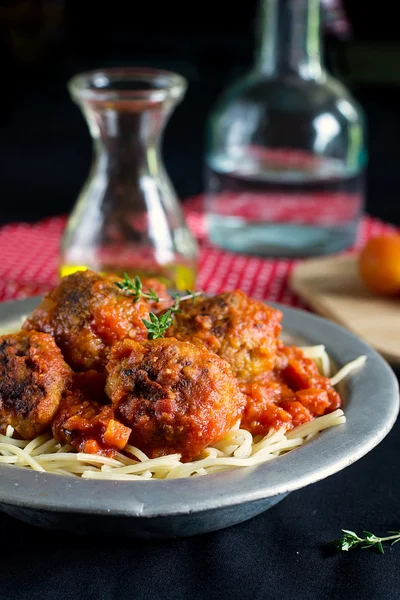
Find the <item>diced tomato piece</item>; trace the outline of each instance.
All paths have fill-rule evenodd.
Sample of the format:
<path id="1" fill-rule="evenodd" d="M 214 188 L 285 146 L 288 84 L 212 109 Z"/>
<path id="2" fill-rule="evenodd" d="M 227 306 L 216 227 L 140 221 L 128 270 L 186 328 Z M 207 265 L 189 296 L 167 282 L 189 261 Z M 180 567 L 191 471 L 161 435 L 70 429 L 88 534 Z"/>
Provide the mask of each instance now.
<path id="1" fill-rule="evenodd" d="M 330 407 L 330 402 L 327 391 L 321 389 L 315 388 L 308 388 L 310 389 L 302 390 L 296 392 L 296 399 L 305 407 L 310 411 L 313 416 L 320 416 L 324 414 L 326 410 Z"/>
<path id="2" fill-rule="evenodd" d="M 268 432 L 270 428 L 277 430 L 284 426 L 287 430 L 291 428 L 292 420 L 290 413 L 273 403 L 262 403 L 250 402 L 244 414 L 241 422 L 241 426 L 252 432 L 253 435 L 264 435 Z"/>
<path id="3" fill-rule="evenodd" d="M 103 439 L 105 443 L 111 447 L 116 449 L 121 450 L 125 447 L 128 442 L 131 433 L 131 429 L 125 426 L 114 419 L 110 419 L 108 423 L 105 431 L 103 434 Z"/>
<path id="4" fill-rule="evenodd" d="M 291 415 L 292 419 L 292 426 L 295 427 L 302 424 L 312 420 L 313 416 L 310 411 L 297 400 L 286 400 L 281 403 L 281 407 Z"/>
<path id="5" fill-rule="evenodd" d="M 317 368 L 311 360 L 305 359 L 301 361 L 293 359 L 290 359 L 286 368 L 284 369 L 282 374 L 285 380 L 292 389 L 299 390 L 310 388 L 315 377 L 319 375 Z"/>
<path id="6" fill-rule="evenodd" d="M 89 454 L 100 454 L 101 449 L 98 443 L 93 439 L 88 439 L 84 441 L 83 446 L 83 452 Z"/>

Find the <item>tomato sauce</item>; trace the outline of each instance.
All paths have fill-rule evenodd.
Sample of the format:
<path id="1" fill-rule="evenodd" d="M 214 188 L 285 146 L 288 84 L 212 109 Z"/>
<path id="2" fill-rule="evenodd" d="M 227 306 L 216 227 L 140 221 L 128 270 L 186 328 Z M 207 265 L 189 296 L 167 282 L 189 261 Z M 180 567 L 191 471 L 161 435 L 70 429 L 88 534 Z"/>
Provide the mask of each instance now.
<path id="1" fill-rule="evenodd" d="M 278 429 L 282 427 L 290 429 L 309 421 L 316 417 L 333 411 L 340 407 L 341 399 L 330 383 L 329 379 L 320 374 L 317 367 L 313 361 L 305 356 L 301 349 L 279 343 L 278 347 L 275 367 L 271 372 L 259 377 L 251 382 L 242 384 L 241 389 L 247 398 L 247 405 L 243 415 L 241 426 L 255 435 L 267 433 L 270 428 Z"/>

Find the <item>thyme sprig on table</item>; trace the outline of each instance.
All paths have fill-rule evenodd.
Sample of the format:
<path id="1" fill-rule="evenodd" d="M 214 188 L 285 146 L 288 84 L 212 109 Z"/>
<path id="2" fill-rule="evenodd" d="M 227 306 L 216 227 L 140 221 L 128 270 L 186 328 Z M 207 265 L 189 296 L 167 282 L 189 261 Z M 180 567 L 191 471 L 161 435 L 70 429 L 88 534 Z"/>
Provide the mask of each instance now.
<path id="1" fill-rule="evenodd" d="M 391 535 L 384 537 L 379 537 L 372 533 L 367 531 L 363 531 L 364 536 L 361 537 L 351 530 L 341 529 L 344 535 L 338 539 L 331 542 L 331 545 L 342 551 L 347 551 L 359 548 L 364 549 L 371 548 L 375 548 L 378 552 L 382 554 L 384 553 L 383 542 L 391 542 L 391 545 L 395 544 L 400 541 L 400 531 L 388 531 Z"/>
<path id="2" fill-rule="evenodd" d="M 162 315 L 158 316 L 151 312 L 149 314 L 149 320 L 143 319 L 142 320 L 148 331 L 148 339 L 152 340 L 162 338 L 167 329 L 173 324 L 173 314 L 179 311 L 181 301 L 192 299 L 193 301 L 197 296 L 202 295 L 203 291 L 195 292 L 186 289 L 186 295 L 182 296 L 178 293 L 171 293 L 170 297 L 166 298 L 160 298 L 152 288 L 149 288 L 147 292 L 143 290 L 143 285 L 139 277 L 131 278 L 124 272 L 124 279 L 120 282 L 114 283 L 120 290 L 124 291 L 127 295 L 132 297 L 134 303 L 138 302 L 141 298 L 153 301 L 157 303 L 164 302 L 168 302 L 172 299 L 174 300 L 173 305 Z"/>

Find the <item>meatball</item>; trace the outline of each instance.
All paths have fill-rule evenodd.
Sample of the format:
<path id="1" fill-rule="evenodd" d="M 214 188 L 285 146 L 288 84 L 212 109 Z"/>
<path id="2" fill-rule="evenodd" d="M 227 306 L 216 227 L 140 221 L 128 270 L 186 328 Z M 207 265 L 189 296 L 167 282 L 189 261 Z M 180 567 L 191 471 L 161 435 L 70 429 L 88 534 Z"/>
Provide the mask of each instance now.
<path id="1" fill-rule="evenodd" d="M 4 433 L 10 424 L 23 439 L 32 439 L 50 428 L 52 419 L 58 408 L 63 393 L 69 384 L 72 372 L 65 362 L 59 349 L 50 335 L 43 333 L 25 331 L 0 337 L 0 432 Z"/>
<path id="2" fill-rule="evenodd" d="M 52 433 L 56 440 L 67 443 L 81 452 L 111 456 L 115 455 L 118 451 L 123 449 L 129 440 L 131 430 L 117 421 L 114 417 L 114 408 L 103 404 L 99 400 L 109 400 L 104 393 L 104 378 L 99 379 L 97 373 L 93 371 L 88 372 L 74 375 L 71 386 L 65 393 L 52 423 Z"/>
<path id="3" fill-rule="evenodd" d="M 281 328 L 280 323 L 282 315 L 279 311 L 261 302 L 250 299 L 242 291 L 234 291 L 220 294 L 214 297 L 199 297 L 193 300 L 183 301 L 180 306 L 180 312 L 176 314 L 174 324 L 167 330 L 167 336 L 189 341 L 199 340 L 211 350 L 230 363 L 234 374 L 239 380 L 249 380 L 261 373 L 270 371 L 274 365 L 278 338 Z"/>
<path id="4" fill-rule="evenodd" d="M 114 284 L 121 280 L 115 276 L 103 276 L 88 270 L 77 272 L 62 279 L 57 288 L 49 293 L 23 324 L 23 329 L 40 331 L 48 333 L 54 337 L 64 356 L 67 363 L 75 370 L 86 371 L 91 369 L 100 370 L 104 369 L 110 349 L 117 342 L 126 338 L 144 341 L 147 337 L 147 330 L 141 319 L 149 319 L 149 312 L 161 307 L 142 298 L 135 302 L 131 296 Z M 165 287 L 158 283 L 157 292 L 160 293 Z"/>
<path id="5" fill-rule="evenodd" d="M 140 344 L 129 339 L 114 347 L 107 368 L 107 377 L 106 391 L 122 422 L 133 430 L 129 440 L 152 458 L 172 453 L 180 453 L 183 460 L 190 460 L 198 456 L 205 447 L 221 439 L 240 417 L 244 404 L 244 399 L 232 374 L 229 364 L 203 346 L 196 346 L 188 342 L 180 342 L 175 339 L 157 339 Z"/>

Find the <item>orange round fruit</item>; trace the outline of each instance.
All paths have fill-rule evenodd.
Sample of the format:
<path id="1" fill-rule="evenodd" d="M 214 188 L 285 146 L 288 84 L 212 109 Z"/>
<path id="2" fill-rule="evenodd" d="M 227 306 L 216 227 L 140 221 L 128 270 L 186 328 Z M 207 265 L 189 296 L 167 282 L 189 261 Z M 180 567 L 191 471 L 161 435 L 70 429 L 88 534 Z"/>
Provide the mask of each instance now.
<path id="1" fill-rule="evenodd" d="M 370 239 L 366 244 L 360 253 L 358 263 L 361 279 L 369 290 L 375 293 L 383 295 L 394 295 L 400 293 L 400 234 L 389 234 L 382 236 L 378 236 Z"/>

